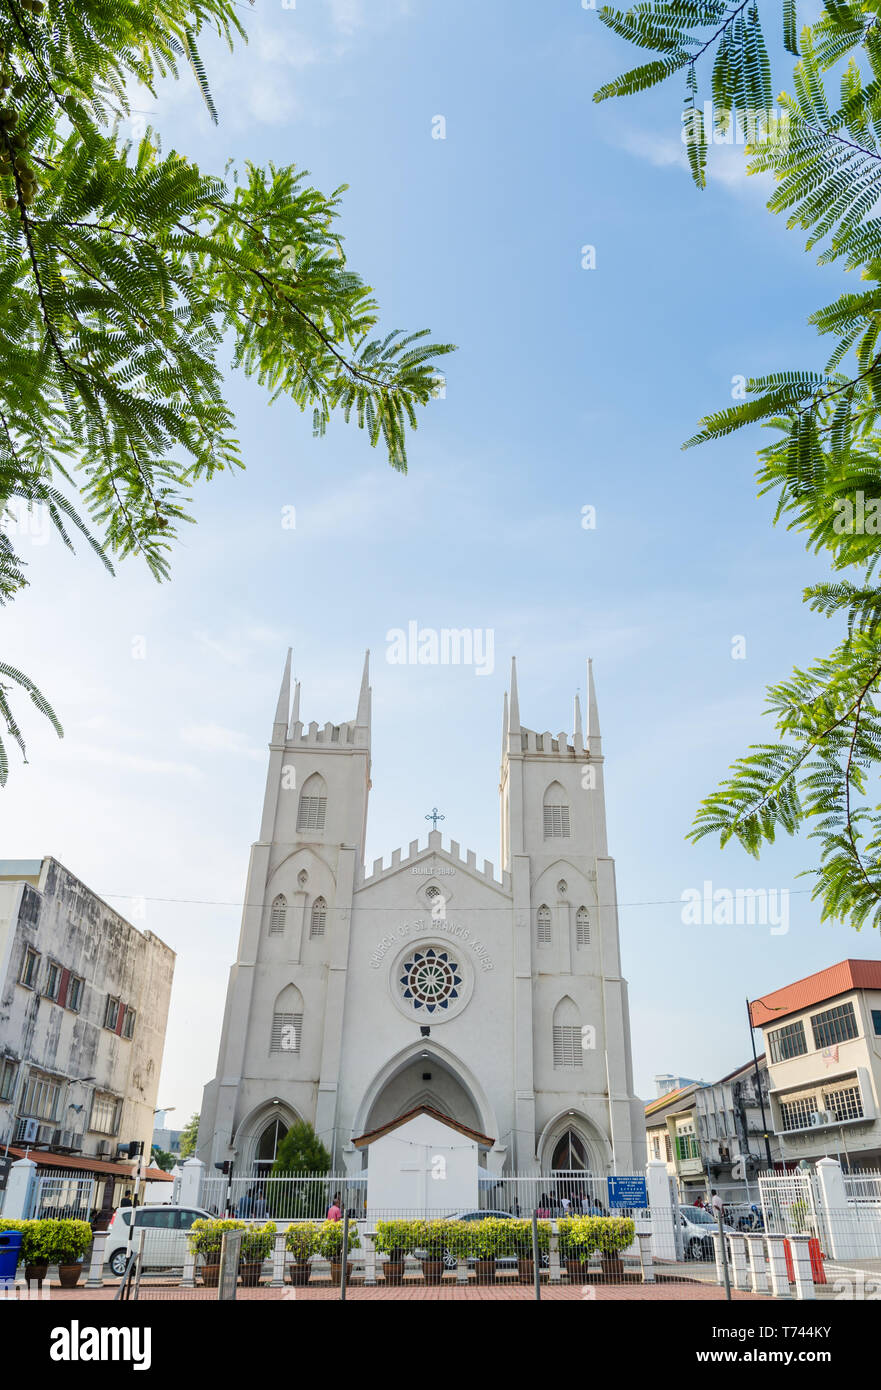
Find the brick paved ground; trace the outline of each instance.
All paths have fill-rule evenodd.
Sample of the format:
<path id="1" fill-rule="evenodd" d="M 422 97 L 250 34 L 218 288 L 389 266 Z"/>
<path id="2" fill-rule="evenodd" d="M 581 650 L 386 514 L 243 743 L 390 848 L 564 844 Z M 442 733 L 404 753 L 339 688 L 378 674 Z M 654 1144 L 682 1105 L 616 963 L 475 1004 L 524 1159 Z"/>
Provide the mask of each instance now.
<path id="1" fill-rule="evenodd" d="M 427 1286 L 414 1283 L 408 1287 L 349 1287 L 346 1299 L 354 1301 L 534 1301 L 534 1292 L 530 1286 L 517 1284 L 458 1287 L 452 1284 L 441 1286 Z M 587 1296 L 599 1300 L 628 1301 L 724 1301 L 724 1288 L 707 1284 L 662 1282 L 654 1285 L 638 1284 L 605 1286 L 595 1285 Z M 336 1287 L 292 1288 L 238 1288 L 237 1299 L 244 1301 L 337 1301 L 340 1294 Z M 140 1302 L 217 1301 L 217 1290 L 200 1287 L 192 1290 L 183 1290 L 173 1285 L 154 1285 L 146 1288 L 142 1283 Z M 50 1290 L 50 1302 L 69 1301 L 83 1303 L 94 1300 L 111 1301 L 117 1286 L 107 1284 L 102 1290 L 66 1290 L 53 1286 Z M 587 1295 L 580 1285 L 564 1285 L 556 1287 L 542 1286 L 542 1301 L 582 1301 Z M 735 1292 L 732 1297 L 737 1300 L 764 1301 L 755 1295 Z"/>

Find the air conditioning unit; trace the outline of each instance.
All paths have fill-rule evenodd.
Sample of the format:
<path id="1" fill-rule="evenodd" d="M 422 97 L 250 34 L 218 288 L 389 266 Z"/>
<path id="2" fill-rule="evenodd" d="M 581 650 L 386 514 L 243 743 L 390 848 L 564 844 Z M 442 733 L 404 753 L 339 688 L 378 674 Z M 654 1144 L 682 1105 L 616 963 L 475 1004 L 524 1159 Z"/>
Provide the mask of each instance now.
<path id="1" fill-rule="evenodd" d="M 65 1132 L 59 1128 L 54 1130 L 52 1136 L 51 1143 L 53 1147 L 62 1147 L 66 1145 Z"/>
<path id="2" fill-rule="evenodd" d="M 97 1144 L 96 1152 L 98 1156 L 104 1156 L 108 1155 L 110 1146 L 108 1140 L 100 1140 Z"/>
<path id="3" fill-rule="evenodd" d="M 39 1129 L 39 1125 L 37 1119 L 22 1119 L 17 1123 L 15 1134 L 15 1142 L 28 1144 L 37 1142 Z"/>
<path id="4" fill-rule="evenodd" d="M 39 1143 L 49 1145 L 53 1142 L 53 1136 L 56 1132 L 51 1125 L 40 1125 L 38 1129 L 37 1140 Z"/>
<path id="5" fill-rule="evenodd" d="M 83 1134 L 76 1132 L 70 1132 L 67 1146 L 71 1148 L 71 1150 L 78 1152 L 82 1151 L 83 1141 Z"/>
<path id="6" fill-rule="evenodd" d="M 836 1123 L 836 1118 L 833 1113 L 827 1110 L 813 1112 L 810 1116 L 810 1123 L 811 1127 L 818 1127 Z"/>

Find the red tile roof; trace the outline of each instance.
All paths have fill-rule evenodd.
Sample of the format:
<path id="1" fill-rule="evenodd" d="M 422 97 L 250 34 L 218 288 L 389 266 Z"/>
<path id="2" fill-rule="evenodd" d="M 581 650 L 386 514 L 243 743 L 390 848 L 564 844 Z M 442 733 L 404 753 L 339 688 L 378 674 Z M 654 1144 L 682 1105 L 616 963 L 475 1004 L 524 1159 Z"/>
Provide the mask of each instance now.
<path id="1" fill-rule="evenodd" d="M 856 989 L 881 989 L 881 961 L 847 959 L 830 967 L 761 997 L 750 1004 L 750 1015 L 753 1026 L 758 1027 L 779 1021 L 789 1015 Z"/>
<path id="2" fill-rule="evenodd" d="M 8 1154 L 16 1159 L 27 1157 L 40 1167 L 69 1168 L 78 1171 L 113 1175 L 134 1182 L 132 1164 L 118 1163 L 75 1155 L 69 1155 L 34 1149 L 26 1150 L 22 1148 L 10 1146 Z M 173 1181 L 172 1175 L 160 1169 L 151 1167 L 146 1169 L 142 1176 L 145 1181 Z"/>

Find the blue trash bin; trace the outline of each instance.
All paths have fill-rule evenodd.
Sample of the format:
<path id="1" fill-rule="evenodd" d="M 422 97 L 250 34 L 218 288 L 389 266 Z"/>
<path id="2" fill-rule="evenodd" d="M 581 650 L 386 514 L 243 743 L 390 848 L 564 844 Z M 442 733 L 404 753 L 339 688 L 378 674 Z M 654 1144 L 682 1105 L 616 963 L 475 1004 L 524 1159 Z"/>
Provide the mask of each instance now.
<path id="1" fill-rule="evenodd" d="M 15 1280 L 17 1267 L 19 1262 L 23 1235 L 21 1231 L 12 1230 L 0 1231 L 0 1281 Z"/>

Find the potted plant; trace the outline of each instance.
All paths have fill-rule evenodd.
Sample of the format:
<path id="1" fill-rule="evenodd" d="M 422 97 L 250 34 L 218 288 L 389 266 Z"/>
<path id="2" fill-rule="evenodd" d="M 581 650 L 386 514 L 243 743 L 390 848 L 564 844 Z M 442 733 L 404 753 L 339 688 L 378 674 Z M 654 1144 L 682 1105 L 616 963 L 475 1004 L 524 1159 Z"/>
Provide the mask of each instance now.
<path id="1" fill-rule="evenodd" d="M 21 1255 L 25 1265 L 26 1280 L 29 1288 L 33 1282 L 40 1289 L 47 1274 L 48 1264 L 44 1246 L 44 1234 L 45 1221 L 29 1220 L 18 1224 L 23 1233 Z"/>
<path id="2" fill-rule="evenodd" d="M 601 1253 L 603 1277 L 611 1282 L 624 1282 L 624 1266 L 620 1253 L 631 1245 L 635 1237 L 635 1223 L 631 1218 L 611 1217 L 583 1218 L 593 1223 L 592 1246 Z"/>
<path id="3" fill-rule="evenodd" d="M 27 1236 L 27 1228 L 37 1223 L 9 1218 L 5 1219 L 0 1216 L 0 1231 L 18 1231 L 22 1233 L 22 1242 L 19 1253 L 19 1261 L 26 1260 L 27 1252 L 26 1248 Z M 45 1267 L 40 1278 L 40 1283 L 45 1275 Z M 26 1275 L 30 1280 L 30 1276 L 27 1272 L 27 1261 L 26 1263 Z"/>
<path id="4" fill-rule="evenodd" d="M 423 1280 L 429 1284 L 438 1284 L 442 1281 L 445 1270 L 445 1257 L 450 1246 L 450 1223 L 442 1220 L 427 1220 L 418 1223 L 417 1246 L 423 1252 L 422 1265 Z"/>
<path id="5" fill-rule="evenodd" d="M 360 1240 L 355 1225 L 350 1225 L 348 1232 L 348 1249 L 344 1256 L 343 1247 L 343 1221 L 325 1221 L 318 1230 L 316 1244 L 318 1253 L 330 1262 L 331 1270 L 331 1283 L 341 1284 L 343 1259 L 347 1257 L 349 1251 L 360 1246 Z"/>
<path id="6" fill-rule="evenodd" d="M 42 1254 L 48 1264 L 58 1264 L 60 1286 L 64 1288 L 74 1288 L 79 1281 L 83 1258 L 92 1243 L 92 1231 L 88 1222 L 70 1219 L 48 1220 L 38 1223 L 43 1229 L 41 1233 Z"/>
<path id="7" fill-rule="evenodd" d="M 478 1283 L 490 1283 L 494 1281 L 496 1265 L 495 1261 L 500 1245 L 505 1240 L 504 1227 L 510 1223 L 499 1218 L 486 1218 L 469 1223 L 468 1242 L 471 1252 L 475 1258 L 475 1270 Z"/>
<path id="8" fill-rule="evenodd" d="M 376 1221 L 376 1233 L 374 1237 L 375 1250 L 388 1256 L 383 1266 L 383 1272 L 386 1283 L 400 1285 L 404 1275 L 406 1255 L 412 1251 L 417 1242 L 416 1237 L 417 1228 L 421 1223 L 409 1220 L 399 1220 L 383 1221 Z"/>
<path id="9" fill-rule="evenodd" d="M 228 1230 L 248 1230 L 245 1221 L 199 1218 L 193 1222 L 188 1239 L 191 1252 L 197 1256 L 201 1256 L 204 1262 L 201 1268 L 202 1282 L 208 1287 L 217 1287 L 219 1280 L 221 1252 L 223 1233 Z"/>
<path id="10" fill-rule="evenodd" d="M 290 1281 L 292 1285 L 301 1286 L 308 1284 L 310 1276 L 309 1258 L 317 1252 L 317 1226 L 310 1222 L 295 1222 L 288 1227 L 285 1240 L 286 1251 L 293 1257 L 290 1266 Z"/>
<path id="11" fill-rule="evenodd" d="M 570 1280 L 577 1282 L 583 1280 L 586 1275 L 593 1248 L 590 1223 L 598 1218 L 584 1216 L 562 1219 L 557 1223 L 558 1245 L 561 1261 L 565 1264 Z"/>
<path id="12" fill-rule="evenodd" d="M 517 1219 L 507 1223 L 510 1229 L 510 1237 L 512 1248 L 516 1253 L 518 1262 L 518 1275 L 521 1282 L 533 1283 L 535 1275 L 531 1219 Z M 548 1222 L 538 1221 L 537 1227 L 539 1255 L 544 1254 L 549 1250 L 550 1236 L 550 1226 Z"/>
<path id="13" fill-rule="evenodd" d="M 240 1269 L 243 1285 L 253 1287 L 258 1285 L 264 1262 L 271 1255 L 276 1235 L 276 1227 L 274 1222 L 268 1221 L 261 1226 L 252 1226 L 242 1240 L 240 1256 Z"/>

